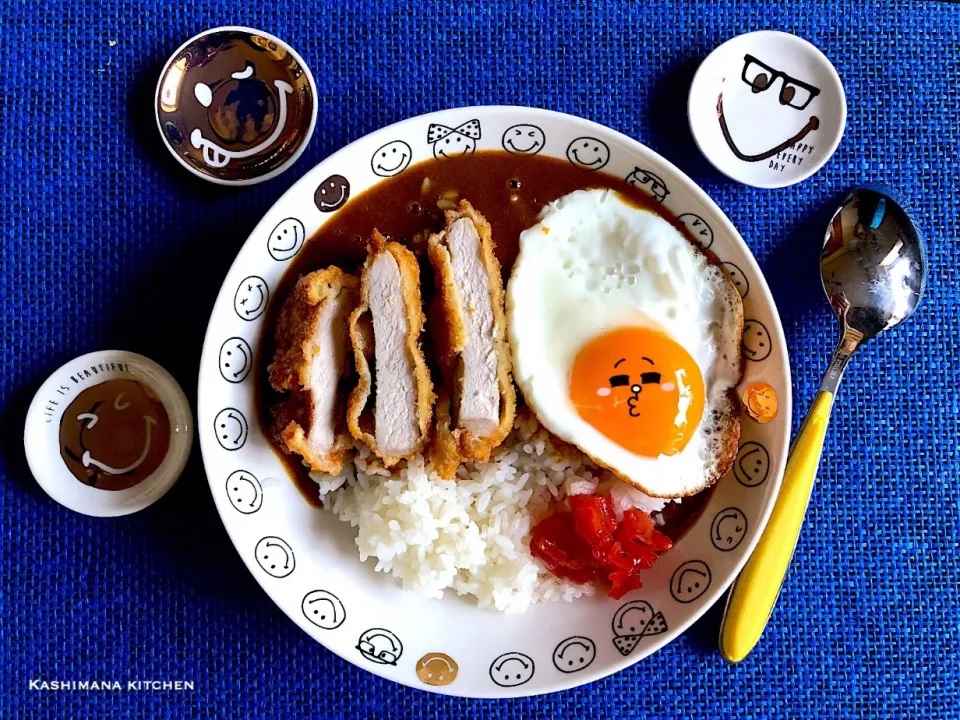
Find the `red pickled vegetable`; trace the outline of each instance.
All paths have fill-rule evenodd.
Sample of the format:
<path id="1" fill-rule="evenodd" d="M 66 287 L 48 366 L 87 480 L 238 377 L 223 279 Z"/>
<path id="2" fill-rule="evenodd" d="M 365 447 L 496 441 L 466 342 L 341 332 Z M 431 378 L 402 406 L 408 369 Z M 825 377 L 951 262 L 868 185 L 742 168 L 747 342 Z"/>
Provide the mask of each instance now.
<path id="1" fill-rule="evenodd" d="M 587 541 L 594 550 L 605 547 L 613 541 L 613 534 L 617 527 L 616 519 L 612 500 L 609 495 L 577 495 L 567 498 L 573 516 L 575 528 L 578 534 Z"/>
<path id="2" fill-rule="evenodd" d="M 672 543 L 668 537 L 656 530 L 650 516 L 636 509 L 626 510 L 621 521 L 617 522 L 612 500 L 609 495 L 578 495 L 567 498 L 570 510 L 561 509 L 543 520 L 533 528 L 531 540 L 531 553 L 545 564 L 550 572 L 559 577 L 578 583 L 603 580 L 609 584 L 609 595 L 616 599 L 642 586 L 640 571 L 651 568 L 660 554 L 672 548 Z"/>
<path id="3" fill-rule="evenodd" d="M 654 531 L 654 524 L 652 518 L 648 515 L 634 508 L 625 511 L 622 519 L 616 531 L 618 539 L 622 540 L 623 536 L 630 539 L 637 539 L 643 542 L 648 542 Z"/>
<path id="4" fill-rule="evenodd" d="M 554 575 L 578 583 L 590 582 L 596 575 L 597 569 L 589 545 L 575 532 L 573 516 L 567 512 L 559 512 L 549 516 L 536 525 L 532 534 L 530 546 L 532 555 L 542 560 Z"/>
<path id="5" fill-rule="evenodd" d="M 657 556 L 673 547 L 672 542 L 668 537 L 655 529 L 651 518 L 646 514 L 636 509 L 629 509 L 624 514 L 623 518 L 616 531 L 615 537 L 632 556 L 642 560 L 647 563 L 647 567 L 651 567 Z"/>
<path id="6" fill-rule="evenodd" d="M 619 600 L 627 593 L 635 589 L 639 589 L 642 585 L 639 574 L 636 570 L 629 570 L 619 569 L 610 574 L 609 578 L 611 585 L 608 594 L 611 598 Z"/>

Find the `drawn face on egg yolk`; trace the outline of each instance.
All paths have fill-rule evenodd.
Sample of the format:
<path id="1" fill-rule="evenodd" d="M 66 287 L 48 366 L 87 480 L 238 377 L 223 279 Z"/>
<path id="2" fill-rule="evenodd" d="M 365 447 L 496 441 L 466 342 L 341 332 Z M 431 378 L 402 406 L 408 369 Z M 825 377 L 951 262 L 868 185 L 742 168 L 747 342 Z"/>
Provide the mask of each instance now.
<path id="1" fill-rule="evenodd" d="M 704 408 L 704 384 L 698 365 L 687 351 L 667 335 L 645 327 L 627 327 L 613 330 L 591 340 L 577 353 L 571 374 L 570 397 L 580 417 L 612 441 L 634 454 L 647 457 L 676 454 L 683 449 L 698 427 Z"/>

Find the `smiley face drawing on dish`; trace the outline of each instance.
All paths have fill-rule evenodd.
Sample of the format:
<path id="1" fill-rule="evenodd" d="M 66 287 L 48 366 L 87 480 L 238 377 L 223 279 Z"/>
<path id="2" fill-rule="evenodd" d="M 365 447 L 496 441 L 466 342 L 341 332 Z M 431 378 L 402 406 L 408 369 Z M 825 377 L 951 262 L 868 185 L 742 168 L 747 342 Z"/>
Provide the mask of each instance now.
<path id="1" fill-rule="evenodd" d="M 315 204 L 321 212 L 327 213 L 335 211 L 344 205 L 350 197 L 350 185 L 347 179 L 341 175 L 332 175 L 321 182 L 316 189 L 314 196 Z"/>
<path id="2" fill-rule="evenodd" d="M 425 684 L 433 686 L 445 686 L 451 684 L 456 679 L 458 672 L 458 665 L 450 656 L 443 653 L 428 653 L 418 660 L 416 668 L 416 675 Z"/>
<path id="3" fill-rule="evenodd" d="M 717 103 L 718 120 L 726 143 L 735 156 L 744 162 L 757 162 L 774 156 L 804 139 L 820 126 L 817 100 L 821 89 L 789 73 L 794 71 L 790 68 L 777 68 L 772 65 L 773 59 L 762 60 L 750 54 L 745 54 L 740 78 L 725 83 Z"/>
<path id="4" fill-rule="evenodd" d="M 625 181 L 632 186 L 642 188 L 648 191 L 653 198 L 658 202 L 663 202 L 670 192 L 665 183 L 659 176 L 650 171 L 635 167 L 631 173 L 625 177 Z"/>
<path id="5" fill-rule="evenodd" d="M 346 614 L 343 604 L 335 594 L 325 590 L 314 590 L 305 595 L 302 602 L 302 611 L 306 619 L 321 629 L 332 630 L 343 624 Z"/>
<path id="6" fill-rule="evenodd" d="M 269 298 L 269 290 L 265 280 L 257 276 L 249 276 L 240 283 L 236 292 L 234 302 L 234 308 L 238 316 L 243 320 L 252 321 L 260 317 L 266 310 Z"/>
<path id="7" fill-rule="evenodd" d="M 613 643 L 617 650 L 626 657 L 636 648 L 642 638 L 665 633 L 668 629 L 666 620 L 661 612 L 655 612 L 653 607 L 649 602 L 641 600 L 635 600 L 626 603 L 620 607 L 614 615 L 612 621 L 612 629 L 614 634 Z"/>
<path id="8" fill-rule="evenodd" d="M 243 514 L 251 514 L 258 511 L 262 505 L 263 497 L 262 487 L 257 477 L 245 470 L 238 470 L 229 475 L 226 482 L 226 491 L 229 502 L 238 511 Z"/>
<path id="9" fill-rule="evenodd" d="M 225 408 L 218 413 L 214 421 L 216 435 L 218 442 L 225 450 L 232 451 L 240 449 L 245 444 L 248 434 L 248 425 L 245 417 L 240 411 L 234 408 Z"/>
<path id="10" fill-rule="evenodd" d="M 489 672 L 491 678 L 495 684 L 501 687 L 516 687 L 529 681 L 534 676 L 535 668 L 533 659 L 523 653 L 515 652 L 508 652 L 499 656 L 492 662 Z"/>
<path id="11" fill-rule="evenodd" d="M 732 551 L 741 543 L 747 532 L 747 520 L 742 511 L 735 507 L 731 507 L 720 511 L 715 517 L 711 525 L 710 535 L 712 544 L 719 550 L 726 552 Z"/>
<path id="12" fill-rule="evenodd" d="M 241 383 L 249 374 L 252 368 L 252 352 L 248 343 L 240 337 L 231 337 L 222 344 L 219 354 L 218 365 L 222 377 L 229 382 L 234 384 Z"/>
<path id="13" fill-rule="evenodd" d="M 752 319 L 745 319 L 743 328 L 742 345 L 744 356 L 747 360 L 759 362 L 769 357 L 772 351 L 771 340 L 768 329 L 758 320 Z"/>
<path id="14" fill-rule="evenodd" d="M 703 378 L 696 361 L 680 344 L 665 334 L 643 327 L 628 327 L 609 332 L 589 342 L 576 356 L 571 374 L 570 399 L 581 418 L 615 443 L 637 455 L 656 458 L 662 454 L 673 455 L 682 450 L 697 429 L 705 407 Z"/>
<path id="15" fill-rule="evenodd" d="M 292 549 L 287 542 L 278 537 L 268 536 L 259 541 L 255 549 L 255 559 L 262 569 L 268 574 L 275 578 L 284 578 L 290 575 L 295 569 L 295 557 Z"/>
<path id="16" fill-rule="evenodd" d="M 681 221 L 693 237 L 703 249 L 709 249 L 713 243 L 714 239 L 714 235 L 712 229 L 703 218 L 696 214 L 692 213 L 684 213 L 678 216 L 678 220 Z"/>
<path id="17" fill-rule="evenodd" d="M 434 123 L 430 124 L 428 129 L 427 142 L 433 144 L 433 154 L 435 158 L 448 157 L 457 157 L 473 153 L 476 148 L 476 141 L 481 138 L 481 128 L 478 120 L 474 119 L 453 128 Z"/>
<path id="18" fill-rule="evenodd" d="M 748 441 L 741 444 L 734 465 L 734 473 L 739 483 L 747 487 L 756 487 L 762 484 L 768 477 L 770 465 L 770 455 L 763 445 L 754 441 Z"/>
<path id="19" fill-rule="evenodd" d="M 106 490 L 122 490 L 132 487 L 149 477 L 160 465 L 169 450 L 171 429 L 168 415 L 161 401 L 149 387 L 135 380 L 115 379 L 92 386 L 79 393 L 66 409 L 60 421 L 59 436 L 60 455 L 72 475 L 85 485 Z"/>
<path id="20" fill-rule="evenodd" d="M 565 155 L 571 163 L 589 170 L 598 170 L 604 167 L 610 160 L 610 154 L 609 147 L 603 142 L 593 137 L 580 137 L 570 142 Z"/>
<path id="21" fill-rule="evenodd" d="M 311 74 L 293 50 L 278 39 L 243 28 L 221 28 L 196 36 L 168 61 L 161 75 L 156 98 L 157 120 L 169 148 L 180 161 L 196 173 L 225 182 L 248 182 L 277 172 L 298 155 L 312 130 L 316 116 L 316 93 Z"/>
<path id="22" fill-rule="evenodd" d="M 553 653 L 553 662 L 556 668 L 564 673 L 573 673 L 584 669 L 592 663 L 596 656 L 596 645 L 590 638 L 579 636 L 573 636 L 562 641 L 558 644 Z"/>
<path id="23" fill-rule="evenodd" d="M 749 283 L 743 271 L 735 264 L 731 262 L 721 262 L 721 266 L 727 273 L 733 281 L 738 293 L 743 300 L 749 292 Z"/>
<path id="24" fill-rule="evenodd" d="M 265 151 L 277 142 L 286 127 L 293 88 L 287 81 L 275 79 L 272 87 L 257 77 L 254 63 L 247 61 L 243 69 L 212 85 L 198 81 L 194 86 L 194 94 L 197 101 L 208 110 L 207 116 L 209 128 L 207 136 L 200 127 L 194 127 L 190 133 L 191 145 L 202 152 L 204 161 L 209 167 L 222 168 L 232 160 L 253 157 Z M 243 150 L 225 148 L 242 146 Z"/>
<path id="25" fill-rule="evenodd" d="M 542 129 L 534 125 L 520 124 L 507 128 L 502 137 L 502 146 L 509 153 L 516 155 L 534 155 L 540 152 L 545 146 L 545 135 Z"/>
<path id="26" fill-rule="evenodd" d="M 377 149 L 371 159 L 371 167 L 375 175 L 382 177 L 392 177 L 398 175 L 410 164 L 412 157 L 412 149 L 405 141 L 397 140 L 388 143 Z"/>
<path id="27" fill-rule="evenodd" d="M 359 639 L 356 648 L 366 659 L 377 664 L 396 665 L 403 651 L 403 647 L 398 637 L 391 631 L 381 628 L 374 628 L 364 632 Z"/>
<path id="28" fill-rule="evenodd" d="M 684 563 L 675 570 L 671 578 L 670 585 L 671 594 L 678 602 L 686 604 L 694 601 L 703 595 L 709 587 L 711 582 L 711 573 L 709 568 L 704 562 L 697 560 L 692 560 Z"/>
<path id="29" fill-rule="evenodd" d="M 270 255 L 276 260 L 281 262 L 290 259 L 298 253 L 302 246 L 305 239 L 305 228 L 302 222 L 296 218 L 290 217 L 281 221 L 270 234 L 267 244 Z"/>

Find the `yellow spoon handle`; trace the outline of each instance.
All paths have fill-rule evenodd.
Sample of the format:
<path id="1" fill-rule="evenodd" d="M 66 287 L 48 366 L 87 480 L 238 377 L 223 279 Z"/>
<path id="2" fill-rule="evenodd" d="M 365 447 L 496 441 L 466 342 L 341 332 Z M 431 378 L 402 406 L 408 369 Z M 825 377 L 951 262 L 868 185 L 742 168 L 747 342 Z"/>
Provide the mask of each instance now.
<path id="1" fill-rule="evenodd" d="M 739 662 L 751 651 L 760 638 L 774 606 L 795 548 L 817 471 L 834 397 L 832 392 L 820 390 L 793 444 L 777 499 L 769 521 L 754 551 L 730 593 L 720 635 L 720 650 L 724 658 L 731 662 Z"/>

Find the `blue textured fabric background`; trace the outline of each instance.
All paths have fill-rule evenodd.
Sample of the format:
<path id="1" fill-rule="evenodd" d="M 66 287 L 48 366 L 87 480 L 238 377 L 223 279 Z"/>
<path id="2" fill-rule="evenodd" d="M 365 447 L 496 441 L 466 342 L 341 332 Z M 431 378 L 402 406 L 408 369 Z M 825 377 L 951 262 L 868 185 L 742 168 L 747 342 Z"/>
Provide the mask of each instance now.
<path id="1" fill-rule="evenodd" d="M 581 718 L 629 717 L 794 718 L 960 718 L 960 526 L 958 172 L 960 149 L 960 5 L 925 2 L 640 2 L 366 1 L 162 3 L 73 1 L 65 4 L 0 3 L 0 167 L 2 174 L 0 267 L 0 399 L 3 433 L 0 460 L 0 718 L 192 718 Z M 26 405 L 49 372 L 81 353 L 111 347 L 140 351 L 169 368 L 193 400 L 205 322 L 224 274 L 247 234 L 281 193 L 316 162 L 365 133 L 415 114 L 457 105 L 498 103 L 540 106 L 584 116 L 636 137 L 679 165 L 713 197 L 738 227 L 760 262 L 779 305 L 794 367 L 797 425 L 812 397 L 835 340 L 835 323 L 819 286 L 817 260 L 826 218 L 840 192 L 863 181 L 887 181 L 906 194 L 929 240 L 930 275 L 926 297 L 914 319 L 866 348 L 853 362 L 837 404 L 803 535 L 773 619 L 758 649 L 738 667 L 727 666 L 715 650 L 720 606 L 668 648 L 614 677 L 577 690 L 523 701 L 477 702 L 443 698 L 382 681 L 325 651 L 280 614 L 244 569 L 216 516 L 196 446 L 190 465 L 173 491 L 151 509 L 124 519 L 96 520 L 66 511 L 41 492 L 25 466 L 21 438 Z M 236 22 L 262 28 L 288 40 L 306 58 L 320 86 L 318 131 L 298 164 L 275 180 L 247 189 L 222 189 L 192 178 L 162 149 L 151 112 L 152 95 L 162 62 L 182 41 L 204 28 Z M 693 72 L 708 50 L 738 34 L 763 27 L 795 32 L 822 48 L 840 72 L 850 105 L 846 134 L 833 160 L 812 179 L 783 190 L 755 190 L 720 177 L 697 152 L 686 123 L 686 94 Z M 28 689 L 33 679 L 192 679 L 193 692 L 46 692 Z"/>

